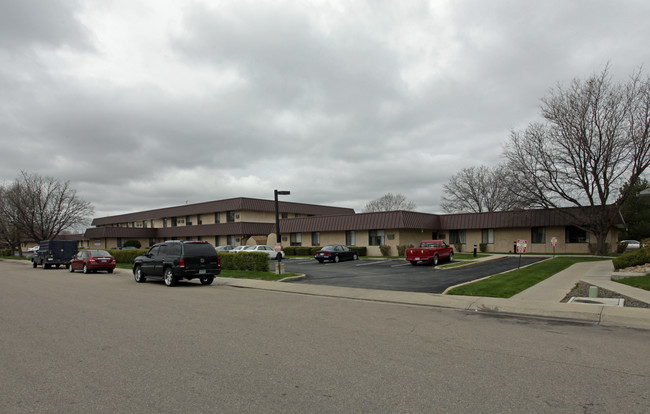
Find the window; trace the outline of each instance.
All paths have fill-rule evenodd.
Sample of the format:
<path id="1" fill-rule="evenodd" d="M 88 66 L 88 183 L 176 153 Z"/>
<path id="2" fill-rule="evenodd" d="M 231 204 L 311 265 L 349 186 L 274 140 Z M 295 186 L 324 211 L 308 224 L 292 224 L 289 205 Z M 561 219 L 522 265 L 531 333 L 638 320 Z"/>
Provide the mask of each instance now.
<path id="1" fill-rule="evenodd" d="M 353 231 L 346 231 L 346 245 L 351 246 L 355 246 L 356 244 L 356 232 L 352 230 Z"/>
<path id="2" fill-rule="evenodd" d="M 152 219 L 150 220 L 151 228 L 152 228 L 156 227 L 154 225 L 154 219 Z"/>
<path id="3" fill-rule="evenodd" d="M 119 248 L 123 247 L 123 239 L 121 238 L 117 238 L 117 247 Z"/>
<path id="4" fill-rule="evenodd" d="M 171 227 L 176 227 L 177 225 L 177 219 L 178 218 L 174 217 L 172 218 L 171 219 Z"/>
<path id="5" fill-rule="evenodd" d="M 494 244 L 494 229 L 483 229 L 482 232 L 482 243 L 490 244 Z"/>
<path id="6" fill-rule="evenodd" d="M 450 239 L 450 244 L 462 244 L 466 243 L 466 234 L 465 230 L 451 230 L 449 235 Z"/>
<path id="7" fill-rule="evenodd" d="M 227 211 L 226 214 L 226 221 L 230 223 L 235 221 L 235 212 L 233 211 Z"/>
<path id="8" fill-rule="evenodd" d="M 167 223 L 168 219 L 167 218 L 163 218 L 163 227 L 165 228 L 167 227 Z"/>
<path id="9" fill-rule="evenodd" d="M 531 243 L 536 244 L 545 244 L 545 227 L 532 227 L 531 230 Z"/>
<path id="10" fill-rule="evenodd" d="M 584 230 L 574 226 L 567 226 L 565 229 L 566 239 L 566 243 L 589 243 L 589 237 L 588 232 Z"/>
<path id="11" fill-rule="evenodd" d="M 201 225 L 202 223 L 202 215 L 198 214 L 200 215 L 197 215 L 197 225 Z"/>
<path id="12" fill-rule="evenodd" d="M 187 226 L 191 226 L 192 224 L 192 217 L 188 215 L 187 217 L 186 215 L 186 224 Z"/>
<path id="13" fill-rule="evenodd" d="M 290 245 L 293 246 L 301 246 L 301 233 L 291 233 L 290 236 Z"/>
<path id="14" fill-rule="evenodd" d="M 226 237 L 227 241 L 226 244 L 229 245 L 234 246 L 235 244 L 235 236 L 230 235 Z"/>
<path id="15" fill-rule="evenodd" d="M 312 246 L 319 246 L 320 244 L 320 233 L 318 232 L 312 232 Z"/>
<path id="16" fill-rule="evenodd" d="M 215 223 L 220 223 L 220 214 L 221 213 L 217 212 L 215 214 Z"/>
<path id="17" fill-rule="evenodd" d="M 288 218 L 288 213 L 284 212 L 282 213 L 281 214 L 281 218 L 285 219 Z"/>
<path id="18" fill-rule="evenodd" d="M 369 231 L 369 244 L 370 246 L 374 246 L 383 245 L 384 243 L 384 230 L 373 230 Z"/>
<path id="19" fill-rule="evenodd" d="M 147 228 L 147 221 L 145 220 L 142 221 L 142 226 L 143 228 Z"/>

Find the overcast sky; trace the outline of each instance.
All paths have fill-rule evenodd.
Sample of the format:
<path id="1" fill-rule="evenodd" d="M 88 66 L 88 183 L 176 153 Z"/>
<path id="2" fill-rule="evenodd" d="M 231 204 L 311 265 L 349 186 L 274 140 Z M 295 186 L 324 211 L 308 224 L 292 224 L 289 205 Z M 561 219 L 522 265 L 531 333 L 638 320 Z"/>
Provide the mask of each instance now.
<path id="1" fill-rule="evenodd" d="M 609 63 L 612 77 L 624 79 L 640 67 L 650 66 L 650 2 L 646 0 L 440 1 L 363 1 L 63 0 L 0 0 L 0 183 L 11 183 L 22 170 L 69 181 L 80 197 L 94 204 L 96 217 L 234 197 L 273 198 L 273 189 L 292 191 L 281 200 L 349 207 L 361 212 L 366 203 L 389 192 L 400 193 L 417 204 L 417 211 L 439 213 L 443 185 L 463 167 L 498 164 L 511 129 L 520 130 L 539 118 L 540 100 L 552 87 L 599 72 Z"/>

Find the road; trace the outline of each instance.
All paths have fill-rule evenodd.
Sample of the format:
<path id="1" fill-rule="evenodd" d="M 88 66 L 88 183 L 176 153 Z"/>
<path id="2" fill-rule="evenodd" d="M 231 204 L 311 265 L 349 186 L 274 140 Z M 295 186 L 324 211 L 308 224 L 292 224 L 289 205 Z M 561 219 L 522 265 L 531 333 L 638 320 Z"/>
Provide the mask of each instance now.
<path id="1" fill-rule="evenodd" d="M 315 284 L 361 288 L 413 292 L 442 293 L 449 287 L 531 264 L 545 259 L 545 257 L 530 256 L 524 257 L 511 256 L 470 266 L 444 269 L 424 264 L 413 266 L 404 260 L 383 260 L 369 259 L 336 263 L 328 262 L 321 264 L 313 259 L 293 259 L 284 261 L 286 272 L 306 274 L 304 279 L 295 280 L 293 283 Z"/>
<path id="2" fill-rule="evenodd" d="M 128 271 L 118 269 L 114 275 L 69 273 L 64 269 L 47 271 L 11 261 L 0 261 L 0 345 L 3 349 L 0 366 L 0 412 L 103 413 L 225 413 L 440 412 L 646 413 L 650 396 L 649 331 L 496 316 L 440 309 L 220 286 L 218 278 L 210 287 L 187 281 L 171 289 L 159 282 L 135 283 Z"/>

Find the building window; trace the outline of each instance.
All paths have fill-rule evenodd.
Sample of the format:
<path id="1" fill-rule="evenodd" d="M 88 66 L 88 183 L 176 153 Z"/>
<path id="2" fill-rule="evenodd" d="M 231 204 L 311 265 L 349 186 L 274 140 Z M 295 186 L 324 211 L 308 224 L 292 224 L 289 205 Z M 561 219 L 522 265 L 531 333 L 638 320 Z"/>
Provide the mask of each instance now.
<path id="1" fill-rule="evenodd" d="M 192 217 L 188 215 L 187 217 L 186 215 L 186 224 L 187 226 L 191 226 L 192 224 Z"/>
<path id="2" fill-rule="evenodd" d="M 202 215 L 198 214 L 200 215 L 197 215 L 197 225 L 201 225 L 202 223 Z"/>
<path id="3" fill-rule="evenodd" d="M 171 219 L 171 227 L 176 227 L 177 225 L 177 219 L 178 218 L 174 217 L 172 218 Z"/>
<path id="4" fill-rule="evenodd" d="M 312 246 L 319 246 L 320 244 L 320 232 L 312 232 Z"/>
<path id="5" fill-rule="evenodd" d="M 154 225 L 154 219 L 152 219 L 150 220 L 151 228 L 152 228 L 156 227 Z"/>
<path id="6" fill-rule="evenodd" d="M 221 213 L 217 212 L 215 214 L 215 223 L 220 223 L 220 214 Z"/>
<path id="7" fill-rule="evenodd" d="M 149 247 L 153 246 L 155 244 L 155 240 L 154 238 L 150 238 L 149 241 Z"/>
<path id="8" fill-rule="evenodd" d="M 230 223 L 235 221 L 235 212 L 233 211 L 227 211 L 226 214 L 226 221 Z"/>
<path id="9" fill-rule="evenodd" d="M 291 233 L 290 236 L 290 245 L 293 246 L 301 246 L 302 241 L 301 240 L 301 233 Z"/>
<path id="10" fill-rule="evenodd" d="M 226 244 L 229 245 L 234 246 L 236 241 L 235 240 L 235 236 L 230 235 L 226 237 L 227 240 Z"/>
<path id="11" fill-rule="evenodd" d="M 123 239 L 121 238 L 117 238 L 116 243 L 117 241 L 117 248 L 122 248 L 123 246 Z"/>
<path id="12" fill-rule="evenodd" d="M 356 232 L 354 231 L 346 231 L 346 245 L 349 246 L 355 246 L 356 244 Z"/>
<path id="13" fill-rule="evenodd" d="M 567 226 L 565 229 L 566 239 L 566 243 L 589 243 L 589 236 L 588 232 L 584 230 L 574 226 Z"/>
<path id="14" fill-rule="evenodd" d="M 466 242 L 466 231 L 464 230 L 451 230 L 449 236 L 450 240 L 450 244 L 465 244 Z"/>
<path id="15" fill-rule="evenodd" d="M 163 218 L 163 228 L 166 228 L 167 226 L 167 218 Z"/>
<path id="16" fill-rule="evenodd" d="M 482 243 L 489 244 L 494 244 L 494 229 L 483 229 L 482 232 Z"/>
<path id="17" fill-rule="evenodd" d="M 142 226 L 143 228 L 147 228 L 147 221 L 145 220 L 142 221 Z"/>
<path id="18" fill-rule="evenodd" d="M 383 245 L 384 243 L 384 230 L 373 230 L 369 231 L 369 245 L 372 246 L 376 246 Z"/>
<path id="19" fill-rule="evenodd" d="M 282 213 L 281 214 L 281 218 L 285 219 L 288 218 L 288 213 L 284 212 Z"/>
<path id="20" fill-rule="evenodd" d="M 545 238 L 545 227 L 532 227 L 531 230 L 531 243 L 536 244 L 544 244 L 546 243 Z"/>

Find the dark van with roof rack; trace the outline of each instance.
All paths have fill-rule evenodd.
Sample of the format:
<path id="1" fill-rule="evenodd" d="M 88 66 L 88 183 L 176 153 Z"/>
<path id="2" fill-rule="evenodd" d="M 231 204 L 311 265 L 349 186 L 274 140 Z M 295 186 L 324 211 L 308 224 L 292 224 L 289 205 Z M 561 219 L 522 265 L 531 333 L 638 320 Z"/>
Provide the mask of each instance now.
<path id="1" fill-rule="evenodd" d="M 221 273 L 220 259 L 217 252 L 212 245 L 204 241 L 183 241 L 173 240 L 153 245 L 146 254 L 136 257 L 133 268 L 134 277 L 136 282 L 141 283 L 145 282 L 149 277 L 162 278 L 167 286 L 174 286 L 179 280 L 184 279 L 190 280 L 198 278 L 203 285 L 210 285 L 213 281 L 215 276 Z"/>

